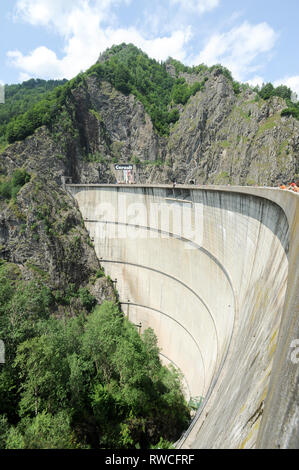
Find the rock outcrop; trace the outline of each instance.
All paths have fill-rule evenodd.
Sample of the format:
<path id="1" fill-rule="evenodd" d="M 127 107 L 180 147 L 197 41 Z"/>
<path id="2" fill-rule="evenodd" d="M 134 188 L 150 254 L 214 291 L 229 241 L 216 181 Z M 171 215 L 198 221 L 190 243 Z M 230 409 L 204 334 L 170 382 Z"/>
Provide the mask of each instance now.
<path id="1" fill-rule="evenodd" d="M 77 86 L 73 87 L 65 109 L 52 127 L 41 127 L 24 140 L 7 146 L 0 156 L 0 173 L 4 178 L 12 175 L 16 168 L 24 168 L 31 176 L 31 181 L 24 186 L 15 200 L 8 203 L 1 200 L 0 229 L 0 257 L 22 266 L 24 275 L 30 278 L 33 272 L 45 273 L 50 289 L 62 289 L 70 283 L 78 287 L 88 284 L 90 279 L 100 267 L 77 207 L 62 186 L 62 176 L 70 176 L 73 182 L 90 183 L 116 183 L 116 178 L 112 168 L 115 163 L 134 163 L 136 167 L 136 183 L 167 183 L 174 181 L 187 184 L 191 178 L 198 183 L 256 185 L 275 185 L 299 177 L 299 121 L 292 117 L 282 117 L 280 113 L 287 106 L 283 98 L 273 97 L 266 101 L 248 87 L 241 88 L 237 94 L 231 81 L 216 68 L 201 71 L 197 74 L 184 72 L 179 75 L 189 84 L 204 82 L 204 87 L 188 100 L 185 105 L 175 105 L 179 112 L 179 119 L 175 124 L 171 124 L 169 136 L 159 135 L 142 103 L 132 94 L 126 95 L 117 90 L 108 82 L 102 81 L 94 74 L 87 75 Z M 103 278 L 90 285 L 96 299 L 114 298 L 114 292 L 110 282 Z M 168 64 L 166 69 L 172 77 L 176 72 L 172 65 Z"/>
<path id="2" fill-rule="evenodd" d="M 103 183 L 116 182 L 111 166 L 118 162 L 126 163 L 130 161 L 137 165 L 138 182 L 167 182 L 174 180 L 184 183 L 193 178 L 199 183 L 255 185 L 276 185 L 283 181 L 289 181 L 299 175 L 299 121 L 291 117 L 283 117 L 279 114 L 287 106 L 283 98 L 273 97 L 265 101 L 249 88 L 243 88 L 239 94 L 235 94 L 232 82 L 216 69 L 196 74 L 183 73 L 179 74 L 190 84 L 205 79 L 204 90 L 191 97 L 185 106 L 179 104 L 180 119 L 171 126 L 169 137 L 159 135 L 143 105 L 135 96 L 123 94 L 105 81 L 100 82 L 95 75 L 86 76 L 83 83 L 72 90 L 72 103 L 59 124 L 53 129 L 40 128 L 31 137 L 7 147 L 0 157 L 0 166 L 10 173 L 16 167 L 22 166 L 53 179 L 59 184 L 62 175 L 72 176 L 74 182 L 91 183 Z M 174 69 L 169 64 L 168 72 L 173 75 Z"/>

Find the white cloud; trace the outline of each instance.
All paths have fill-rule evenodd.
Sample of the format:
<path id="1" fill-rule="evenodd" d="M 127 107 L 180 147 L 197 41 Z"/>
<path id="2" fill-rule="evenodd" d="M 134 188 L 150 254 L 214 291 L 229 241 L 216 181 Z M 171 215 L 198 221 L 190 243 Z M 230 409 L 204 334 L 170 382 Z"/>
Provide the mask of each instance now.
<path id="1" fill-rule="evenodd" d="M 25 72 L 21 72 L 19 76 L 20 81 L 23 82 L 28 80 L 32 77 L 30 75 Z"/>
<path id="2" fill-rule="evenodd" d="M 33 76 L 39 76 L 39 78 L 62 78 L 63 72 L 63 68 L 61 62 L 57 58 L 56 53 L 43 46 L 38 48 L 37 48 L 29 54 L 25 56 L 19 51 L 9 51 L 7 55 L 11 60 L 14 66 L 21 70 L 20 77 L 21 80 L 28 79 Z"/>
<path id="3" fill-rule="evenodd" d="M 146 52 L 149 56 L 159 60 L 164 60 L 171 56 L 185 63 L 197 65 L 201 63 L 212 65 L 219 63 L 229 68 L 237 80 L 248 80 L 255 84 L 262 80 L 258 73 L 261 68 L 261 56 L 264 62 L 274 45 L 277 37 L 275 32 L 266 22 L 254 25 L 245 22 L 225 33 L 216 33 L 212 35 L 199 55 L 192 59 L 186 55 L 193 33 L 191 27 L 184 21 L 177 22 L 165 21 L 165 28 L 159 27 L 159 21 L 152 29 L 143 22 L 139 26 L 124 28 L 119 25 L 116 7 L 129 5 L 133 0 L 18 0 L 16 6 L 16 20 L 22 20 L 34 26 L 47 27 L 64 39 L 64 49 L 58 53 L 42 44 L 26 55 L 19 50 L 7 52 L 11 64 L 19 70 L 20 81 L 31 77 L 50 78 L 72 78 L 79 72 L 86 69 L 95 63 L 100 53 L 114 44 L 125 42 L 134 44 Z M 221 0 L 168 0 L 168 4 L 178 5 L 177 14 L 181 19 L 186 14 L 201 14 L 218 6 Z"/>
<path id="4" fill-rule="evenodd" d="M 261 87 L 265 82 L 264 78 L 260 76 L 254 76 L 254 77 L 247 81 L 248 84 L 254 87 L 257 86 Z"/>
<path id="5" fill-rule="evenodd" d="M 127 5 L 132 2 L 130 0 L 18 0 L 16 7 L 16 18 L 21 18 L 25 21 L 33 25 L 51 25 L 58 29 L 61 35 L 66 36 L 72 32 L 72 21 L 71 17 L 73 13 L 92 11 L 99 17 L 103 18 L 105 17 L 109 18 L 110 8 L 115 5 L 123 3 Z"/>
<path id="6" fill-rule="evenodd" d="M 219 5 L 220 1 L 221 0 L 170 0 L 170 3 L 174 5 L 178 4 L 184 9 L 191 12 L 197 12 L 200 14 L 202 14 L 215 8 Z"/>
<path id="7" fill-rule="evenodd" d="M 285 77 L 274 82 L 274 86 L 276 87 L 280 85 L 285 85 L 291 89 L 293 91 L 299 96 L 299 75 L 295 76 L 293 76 Z"/>
<path id="8" fill-rule="evenodd" d="M 237 80 L 244 80 L 249 74 L 258 70 L 262 67 L 254 62 L 258 57 L 270 51 L 274 46 L 277 36 L 274 30 L 265 22 L 253 25 L 245 21 L 239 26 L 234 28 L 227 32 L 219 34 L 215 34 L 210 38 L 202 51 L 193 61 L 194 64 L 204 63 L 210 66 L 217 63 L 220 63 L 229 69 Z"/>
<path id="9" fill-rule="evenodd" d="M 84 2 L 80 0 L 18 0 L 16 7 L 16 18 L 21 17 L 24 21 L 29 23 L 33 25 L 48 25 L 52 22 L 59 26 L 60 20 L 64 18 L 67 11 L 78 6 L 82 6 Z"/>
<path id="10" fill-rule="evenodd" d="M 159 37 L 152 39 L 146 39 L 137 31 L 135 29 L 127 30 L 122 29 L 114 31 L 107 31 L 108 35 L 112 39 L 112 43 L 117 44 L 123 42 L 133 43 L 135 45 L 140 48 L 150 56 L 155 58 L 157 60 L 165 60 L 170 56 L 182 61 L 185 59 L 185 54 L 184 45 L 191 39 L 191 29 L 187 27 L 185 31 L 175 31 L 169 36 Z"/>
<path id="11" fill-rule="evenodd" d="M 185 46 L 191 37 L 191 28 L 177 29 L 166 35 L 149 39 L 134 27 L 126 29 L 116 27 L 108 23 L 109 19 L 113 18 L 110 8 L 114 5 L 122 3 L 129 4 L 131 0 L 19 0 L 17 4 L 17 16 L 33 25 L 42 25 L 52 28 L 66 40 L 62 58 L 58 58 L 55 52 L 44 46 L 40 46 L 26 55 L 19 51 L 11 51 L 7 53 L 12 65 L 20 69 L 20 80 L 24 77 L 57 78 L 72 78 L 81 70 L 85 70 L 95 63 L 100 53 L 110 46 L 124 42 L 133 43 L 157 60 L 165 60 L 169 55 L 183 61 L 185 57 Z"/>

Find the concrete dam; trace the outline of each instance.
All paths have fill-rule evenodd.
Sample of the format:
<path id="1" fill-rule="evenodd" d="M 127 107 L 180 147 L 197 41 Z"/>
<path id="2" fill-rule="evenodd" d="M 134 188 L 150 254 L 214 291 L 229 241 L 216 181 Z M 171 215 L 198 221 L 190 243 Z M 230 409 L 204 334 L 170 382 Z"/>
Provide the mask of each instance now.
<path id="1" fill-rule="evenodd" d="M 178 185 L 174 188 L 170 185 L 79 185 L 71 184 L 66 187 L 76 200 L 102 266 L 116 284 L 123 311 L 142 333 L 149 326 L 156 332 L 162 363 L 173 365 L 182 372 L 185 396 L 198 404 L 198 409 L 188 429 L 176 444 L 176 448 L 299 448 L 298 368 L 299 364 L 299 197 L 294 192 L 265 188 Z"/>

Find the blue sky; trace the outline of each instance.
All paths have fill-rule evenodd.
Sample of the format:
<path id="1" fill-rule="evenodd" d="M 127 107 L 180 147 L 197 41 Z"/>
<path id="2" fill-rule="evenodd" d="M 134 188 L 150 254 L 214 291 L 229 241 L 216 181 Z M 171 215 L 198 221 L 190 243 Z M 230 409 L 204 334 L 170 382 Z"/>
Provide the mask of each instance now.
<path id="1" fill-rule="evenodd" d="M 15 83 L 31 78 L 70 78 L 95 63 L 100 53 L 113 44 L 131 42 L 158 60 L 165 60 L 170 56 L 190 65 L 221 63 L 230 69 L 235 79 L 253 84 L 259 84 L 270 81 L 275 84 L 286 84 L 299 94 L 299 4 L 298 0 L 218 0 L 0 0 L 1 25 L 0 58 L 0 83 Z"/>

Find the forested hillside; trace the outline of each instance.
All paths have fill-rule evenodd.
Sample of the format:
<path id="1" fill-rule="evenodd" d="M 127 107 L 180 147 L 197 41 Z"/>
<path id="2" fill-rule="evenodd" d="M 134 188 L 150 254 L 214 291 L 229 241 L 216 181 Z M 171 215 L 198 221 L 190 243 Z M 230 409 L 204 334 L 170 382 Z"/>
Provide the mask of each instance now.
<path id="1" fill-rule="evenodd" d="M 68 83 L 47 94 L 41 92 L 42 88 L 52 89 L 62 84 L 55 81 L 40 83 L 38 87 L 34 85 L 30 106 L 26 106 L 29 96 L 27 92 L 28 85 L 21 85 L 16 98 L 8 99 L 14 93 L 9 87 L 7 91 L 7 102 L 0 118 L 6 124 L 11 121 L 9 125 L 0 128 L 1 138 L 4 143 L 5 139 L 10 143 L 22 139 L 31 134 L 42 125 L 53 126 L 58 112 L 62 111 L 62 107 L 67 104 L 72 89 L 82 84 L 87 77 L 93 75 L 100 81 L 107 80 L 118 90 L 125 94 L 133 93 L 144 105 L 150 115 L 157 130 L 163 135 L 169 134 L 169 124 L 176 122 L 179 117 L 178 109 L 173 105 L 181 103 L 185 104 L 191 96 L 204 87 L 204 81 L 195 83 L 189 87 L 183 78 L 172 78 L 167 72 L 166 66 L 152 59 L 134 46 L 125 47 L 122 45 L 113 47 L 105 59 L 90 68 L 86 73 L 82 73 Z M 28 84 L 34 84 L 31 80 Z"/>
<path id="2" fill-rule="evenodd" d="M 0 108 L 0 136 L 2 144 L 6 141 L 11 142 L 22 139 L 31 134 L 42 125 L 52 126 L 58 113 L 67 102 L 71 90 L 83 83 L 88 76 L 95 75 L 99 81 L 107 80 L 118 90 L 125 94 L 132 93 L 140 100 L 151 117 L 155 127 L 161 135 L 169 135 L 169 125 L 176 122 L 179 118 L 178 104 L 186 104 L 190 97 L 203 90 L 208 77 L 204 75 L 202 80 L 194 81 L 191 86 L 179 73 L 196 74 L 210 73 L 216 70 L 232 82 L 233 91 L 237 94 L 250 87 L 234 80 L 229 70 L 219 64 L 211 67 L 203 65 L 188 67 L 170 57 L 164 64 L 150 58 L 135 46 L 123 44 L 119 46 L 114 46 L 103 54 L 98 62 L 86 72 L 80 74 L 66 85 L 65 81 L 56 81 L 30 80 L 20 85 L 11 85 L 6 88 L 6 104 Z M 267 100 L 271 97 L 277 96 L 285 99 L 288 106 L 282 111 L 282 115 L 291 115 L 299 119 L 299 104 L 291 103 L 291 90 L 285 86 L 274 87 L 270 82 L 261 88 L 253 88 L 262 99 Z M 168 64 L 175 68 L 175 76 L 168 73 L 167 68 Z M 58 89 L 51 93 L 49 92 L 60 85 Z"/>
<path id="3" fill-rule="evenodd" d="M 0 105 L 0 149 L 5 145 L 6 141 L 7 124 L 15 117 L 23 114 L 37 102 L 45 98 L 48 93 L 58 86 L 66 83 L 66 80 L 53 80 L 31 79 L 22 83 L 23 84 L 9 85 L 5 85 L 5 103 Z"/>
<path id="4" fill-rule="evenodd" d="M 0 267 L 0 337 L 5 339 L 5 365 L 0 364 L 0 448 L 19 449 L 60 448 L 147 448 L 154 445 L 167 446 L 189 425 L 189 412 L 180 390 L 181 386 L 177 373 L 161 366 L 154 332 L 148 328 L 140 338 L 135 327 L 126 320 L 116 304 L 105 302 L 99 307 L 94 308 L 96 302 L 86 289 L 69 290 L 68 297 L 55 298 L 42 279 L 27 282 L 22 279 L 20 266 L 2 261 Z M 70 298 L 81 300 L 81 313 L 74 317 L 68 315 Z M 55 302 L 64 305 L 62 319 L 52 314 Z"/>

